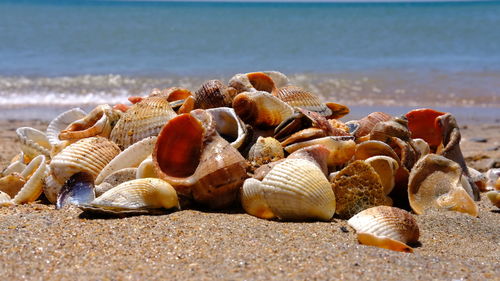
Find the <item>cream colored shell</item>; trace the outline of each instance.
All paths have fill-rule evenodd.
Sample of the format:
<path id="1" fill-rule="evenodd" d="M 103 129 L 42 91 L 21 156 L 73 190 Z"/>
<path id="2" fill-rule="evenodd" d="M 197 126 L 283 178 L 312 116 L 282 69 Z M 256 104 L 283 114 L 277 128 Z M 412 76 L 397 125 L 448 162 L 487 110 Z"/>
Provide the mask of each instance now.
<path id="1" fill-rule="evenodd" d="M 4 207 L 14 205 L 12 201 L 11 200 L 10 196 L 6 193 L 2 191 L 0 191 L 0 207 Z"/>
<path id="2" fill-rule="evenodd" d="M 16 133 L 21 144 L 21 149 L 26 157 L 32 159 L 39 155 L 43 155 L 50 159 L 51 144 L 44 133 L 36 129 L 29 127 L 21 127 L 16 130 Z"/>
<path id="3" fill-rule="evenodd" d="M 39 155 L 32 160 L 20 175 L 27 180 L 22 188 L 16 195 L 12 200 L 14 204 L 21 204 L 35 201 L 39 197 L 43 191 L 44 183 L 44 179 L 46 176 L 48 169 L 46 163 L 46 159 L 44 155 Z"/>
<path id="4" fill-rule="evenodd" d="M 293 114 L 293 108 L 284 102 L 275 97 L 269 93 L 264 91 L 259 91 L 257 92 L 244 92 L 237 95 L 233 101 L 233 107 L 237 115 L 245 122 L 253 126 L 270 127 L 276 126 L 278 125 Z"/>
<path id="5" fill-rule="evenodd" d="M 395 180 L 396 172 L 399 167 L 397 161 L 390 157 L 386 156 L 372 156 L 364 161 L 372 166 L 379 176 L 382 185 L 384 189 L 384 192 L 387 196 L 391 192 L 395 185 Z"/>
<path id="6" fill-rule="evenodd" d="M 59 138 L 59 133 L 66 128 L 73 122 L 80 119 L 84 118 L 86 115 L 85 111 L 79 108 L 73 108 L 69 110 L 62 113 L 50 122 L 48 126 L 46 131 L 46 135 L 49 141 L 52 146 L 57 146 L 62 142 Z"/>

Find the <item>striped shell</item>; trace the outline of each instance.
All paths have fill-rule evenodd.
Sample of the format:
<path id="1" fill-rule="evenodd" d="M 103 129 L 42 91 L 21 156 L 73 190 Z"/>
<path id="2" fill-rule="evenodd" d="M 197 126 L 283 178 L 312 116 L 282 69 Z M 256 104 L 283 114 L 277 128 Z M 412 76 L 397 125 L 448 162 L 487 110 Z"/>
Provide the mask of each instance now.
<path id="1" fill-rule="evenodd" d="M 357 121 L 358 122 L 358 126 L 355 131 L 350 132 L 357 138 L 359 138 L 369 134 L 375 126 L 377 123 L 391 120 L 392 116 L 382 112 L 373 112 L 368 115 Z"/>
<path id="2" fill-rule="evenodd" d="M 211 108 L 224 107 L 230 107 L 232 103 L 233 98 L 236 94 L 236 89 L 225 86 L 221 81 L 217 80 L 208 80 L 202 84 L 200 88 L 195 93 L 195 101 L 194 108 L 207 109 Z"/>
<path id="3" fill-rule="evenodd" d="M 83 118 L 87 115 L 82 109 L 78 108 L 73 108 L 60 114 L 54 119 L 50 122 L 48 126 L 46 131 L 46 135 L 50 143 L 53 147 L 58 146 L 62 142 L 59 138 L 60 132 L 68 127 L 73 122 Z"/>
<path id="4" fill-rule="evenodd" d="M 327 221 L 333 217 L 336 205 L 335 196 L 328 181 L 323 173 L 316 165 L 309 161 L 301 159 L 287 159 L 287 160 L 275 166 L 264 178 L 259 184 L 253 180 L 254 185 L 250 188 L 260 188 L 264 198 L 272 213 L 281 219 L 286 220 L 294 220 L 317 219 Z M 249 203 L 243 203 L 244 205 Z"/>
<path id="5" fill-rule="evenodd" d="M 29 127 L 21 127 L 16 130 L 16 133 L 21 144 L 21 149 L 25 156 L 32 159 L 39 155 L 43 155 L 50 159 L 51 144 L 50 144 L 46 134 L 36 129 Z"/>
<path id="6" fill-rule="evenodd" d="M 316 112 L 324 116 L 329 116 L 333 113 L 317 96 L 308 91 L 296 86 L 287 86 L 279 89 L 277 93 L 276 97 L 285 102 L 289 105 L 293 107 L 299 107 L 307 110 Z"/>
<path id="7" fill-rule="evenodd" d="M 95 180 L 95 184 L 98 185 L 109 175 L 119 170 L 126 168 L 134 168 L 138 167 L 143 160 L 150 156 L 154 149 L 156 142 L 157 138 L 156 136 L 152 136 L 139 141 L 133 144 L 126 149 L 121 152 L 108 163 L 100 172 Z"/>
<path id="8" fill-rule="evenodd" d="M 176 114 L 170 106 L 168 101 L 161 97 L 149 97 L 133 105 L 123 115 L 117 123 L 111 133 L 110 139 L 118 145 L 122 150 L 137 142 L 145 138 L 152 136 L 157 136 L 163 126 L 169 120 L 176 116 Z"/>
<path id="9" fill-rule="evenodd" d="M 233 107 L 236 113 L 244 122 L 257 127 L 267 127 L 267 128 L 276 126 L 289 117 L 294 113 L 293 108 L 277 98 L 268 93 L 263 91 L 257 92 L 244 92 L 237 95 L 233 101 Z"/>
<path id="10" fill-rule="evenodd" d="M 127 214 L 148 213 L 158 211 L 158 209 L 163 209 L 179 208 L 179 203 L 176 191 L 171 185 L 160 179 L 147 178 L 143 179 L 138 179 L 125 182 L 106 192 L 91 202 L 87 205 L 80 206 L 82 209 L 97 212 L 116 214 Z"/>
<path id="11" fill-rule="evenodd" d="M 138 168 L 123 168 L 112 173 L 105 177 L 104 179 L 100 184 L 95 187 L 96 192 L 96 196 L 99 196 L 106 191 L 124 182 L 125 182 L 136 179 L 137 169 Z"/>
<path id="12" fill-rule="evenodd" d="M 80 172 L 85 172 L 90 174 L 95 178 L 108 163 L 121 152 L 117 145 L 107 139 L 100 137 L 92 137 L 80 140 L 67 147 L 53 158 L 50 164 L 50 175 L 47 179 L 47 187 L 44 191 L 47 198 L 54 204 L 61 187 L 73 174 Z"/>
<path id="13" fill-rule="evenodd" d="M 256 217 L 264 219 L 271 219 L 275 217 L 274 213 L 273 213 L 264 197 L 263 190 L 261 187 L 261 181 L 253 178 L 248 178 L 244 183 L 241 189 L 241 203 L 244 210 L 249 214 Z"/>

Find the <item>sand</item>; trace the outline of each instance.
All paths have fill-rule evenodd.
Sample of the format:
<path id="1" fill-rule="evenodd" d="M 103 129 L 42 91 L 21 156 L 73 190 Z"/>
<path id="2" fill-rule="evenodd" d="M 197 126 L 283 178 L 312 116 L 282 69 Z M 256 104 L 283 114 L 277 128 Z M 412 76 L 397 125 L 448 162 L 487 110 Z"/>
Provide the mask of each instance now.
<path id="1" fill-rule="evenodd" d="M 19 206 L 0 208 L 0 275 L 2 280 L 158 280 L 190 279 L 195 280 L 324 280 L 329 279 L 354 280 L 500 280 L 500 211 L 483 196 L 479 204 L 480 212 L 478 218 L 455 212 L 435 212 L 415 216 L 420 226 L 421 236 L 413 254 L 400 253 L 358 244 L 353 230 L 343 220 L 335 219 L 331 222 L 283 222 L 262 220 L 246 214 L 239 210 L 220 212 L 185 210 L 158 216 L 139 216 L 123 218 L 97 218 L 82 214 L 80 209 L 71 207 L 56 211 L 53 206 L 40 202 Z M 469 165 L 482 170 L 499 165 L 500 153 L 500 124 L 462 126 L 462 148 Z M 0 168 L 4 167 L 19 150 L 15 134 L 16 127 L 27 126 L 45 129 L 46 123 L 31 121 L 0 121 Z"/>

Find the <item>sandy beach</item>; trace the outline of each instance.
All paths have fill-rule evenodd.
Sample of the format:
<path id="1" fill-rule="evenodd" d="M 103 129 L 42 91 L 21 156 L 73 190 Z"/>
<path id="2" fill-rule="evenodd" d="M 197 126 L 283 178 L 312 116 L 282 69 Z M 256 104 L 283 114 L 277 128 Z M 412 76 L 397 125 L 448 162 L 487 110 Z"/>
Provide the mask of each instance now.
<path id="1" fill-rule="evenodd" d="M 240 210 L 229 210 L 225 212 L 213 212 L 201 210 L 185 210 L 158 216 L 140 216 L 121 218 L 90 217 L 74 206 L 56 212 L 54 206 L 40 202 L 19 206 L 0 208 L 0 276 L 5 280 L 168 280 L 179 279 L 202 280 L 332 280 L 500 280 L 500 211 L 483 196 L 478 204 L 480 210 L 478 218 L 455 212 L 433 212 L 423 215 L 415 215 L 421 231 L 420 244 L 415 247 L 412 255 L 357 244 L 354 230 L 343 220 L 335 219 L 330 222 L 283 222 L 262 220 L 246 214 Z M 483 171 L 490 167 L 499 165 L 500 153 L 500 123 L 475 125 L 460 124 L 463 138 L 461 146 L 469 165 Z M 19 149 L 14 130 L 22 125 L 45 129 L 46 123 L 38 121 L 0 121 L 0 167 L 4 168 Z"/>

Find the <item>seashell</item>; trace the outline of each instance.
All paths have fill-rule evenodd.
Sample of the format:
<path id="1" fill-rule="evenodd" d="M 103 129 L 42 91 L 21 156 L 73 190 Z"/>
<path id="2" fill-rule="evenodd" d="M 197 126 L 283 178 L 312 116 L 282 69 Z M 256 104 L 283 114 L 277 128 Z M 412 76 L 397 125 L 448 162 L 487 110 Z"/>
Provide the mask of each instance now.
<path id="1" fill-rule="evenodd" d="M 405 244 L 418 242 L 419 236 L 419 229 L 416 221 L 410 213 L 404 210 L 398 208 L 386 206 L 376 206 L 360 212 L 348 220 L 348 224 L 355 229 L 357 233 L 364 233 L 372 235 L 376 237 L 394 240 Z M 388 241 L 386 248 L 391 249 L 392 242 Z M 359 242 L 365 241 L 362 237 Z"/>
<path id="2" fill-rule="evenodd" d="M 357 234 L 358 243 L 369 246 L 373 246 L 390 250 L 409 253 L 413 253 L 413 248 L 412 248 L 405 244 L 396 240 L 389 238 L 376 236 L 372 234 L 361 232 Z"/>
<path id="3" fill-rule="evenodd" d="M 8 194 L 2 191 L 0 191 L 0 207 L 2 207 L 11 206 L 15 204 L 13 202 L 12 204 L 11 198 Z"/>
<path id="4" fill-rule="evenodd" d="M 392 205 L 391 199 L 386 196 L 378 175 L 374 169 L 368 164 L 363 161 L 357 161 L 353 162 L 339 172 L 333 179 L 331 185 L 337 201 L 337 206 L 336 213 L 342 218 L 349 218 L 363 210 L 380 205 Z"/>
<path id="5" fill-rule="evenodd" d="M 339 129 L 348 134 L 349 135 L 350 135 L 350 131 L 349 127 L 346 124 L 339 120 L 335 119 L 328 119 L 328 121 L 332 127 L 333 128 Z"/>
<path id="6" fill-rule="evenodd" d="M 39 155 L 32 160 L 23 171 L 21 175 L 26 181 L 26 182 L 19 192 L 13 197 L 12 202 L 16 204 L 22 204 L 32 202 L 36 200 L 40 196 L 43 191 L 44 185 L 44 178 L 46 177 L 47 171 L 46 159 L 44 155 Z"/>
<path id="7" fill-rule="evenodd" d="M 85 118 L 86 114 L 82 109 L 78 108 L 73 108 L 60 114 L 54 119 L 50 122 L 47 128 L 46 133 L 47 138 L 50 144 L 54 147 L 60 145 L 62 141 L 58 138 L 61 131 L 65 129 L 72 123 L 80 119 Z"/>
<path id="8" fill-rule="evenodd" d="M 95 190 L 96 196 L 100 196 L 102 194 L 106 191 L 124 182 L 136 179 L 136 176 L 138 168 L 123 168 L 108 175 L 100 184 L 96 186 Z"/>
<path id="9" fill-rule="evenodd" d="M 229 86 L 237 90 L 237 93 L 245 92 L 249 92 L 264 91 L 268 93 L 275 94 L 277 91 L 276 85 L 272 78 L 267 74 L 263 72 L 252 72 L 254 73 L 238 74 L 234 75 L 229 81 Z"/>
<path id="10" fill-rule="evenodd" d="M 109 105 L 105 104 L 104 105 L 100 105 L 93 109 L 88 115 L 69 124 L 64 130 L 60 131 L 58 138 L 61 140 L 75 141 L 83 138 L 97 136 L 109 137 L 112 129 L 115 124 L 120 118 L 120 114 L 116 113 Z"/>
<path id="11" fill-rule="evenodd" d="M 100 184 L 96 186 L 95 185 L 94 193 L 95 191 L 95 196 L 97 197 L 101 195 L 107 191 L 115 187 L 115 186 L 112 185 L 106 182 L 104 182 Z"/>
<path id="12" fill-rule="evenodd" d="M 159 97 L 149 97 L 131 106 L 131 108 L 125 113 L 124 113 L 111 132 L 110 139 L 118 145 L 122 150 L 137 142 L 145 138 L 152 136 L 156 136 L 166 122 L 176 116 L 176 114 L 172 109 L 166 99 Z"/>
<path id="13" fill-rule="evenodd" d="M 179 203 L 176 191 L 170 184 L 160 179 L 148 178 L 138 179 L 125 182 L 106 192 L 88 204 L 81 205 L 80 208 L 86 211 L 105 213 L 117 215 L 126 214 L 140 214 L 161 212 L 161 209 L 179 208 Z"/>
<path id="14" fill-rule="evenodd" d="M 95 199 L 93 176 L 89 174 L 84 172 L 80 172 L 73 175 L 69 178 L 62 188 L 57 198 L 56 209 L 60 209 L 67 205 L 75 205 L 77 206 L 88 203 Z"/>
<path id="15" fill-rule="evenodd" d="M 263 71 L 261 72 L 267 75 L 272 79 L 274 83 L 276 88 L 279 88 L 287 86 L 289 84 L 289 80 L 287 76 L 284 74 L 278 71 L 274 71 L 270 70 L 272 71 Z"/>
<path id="16" fill-rule="evenodd" d="M 377 123 L 391 120 L 393 117 L 385 113 L 381 112 L 373 112 L 366 116 L 356 122 L 354 126 L 350 125 L 347 123 L 351 124 L 355 122 L 347 122 L 346 125 L 350 126 L 354 129 L 350 132 L 357 138 L 359 138 L 367 135 L 370 133 Z"/>
<path id="17" fill-rule="evenodd" d="M 264 219 L 271 219 L 276 217 L 268 205 L 263 193 L 263 189 L 261 187 L 261 181 L 253 178 L 248 178 L 250 179 L 246 179 L 241 189 L 241 203 L 243 208 L 245 212 L 253 216 Z"/>
<path id="18" fill-rule="evenodd" d="M 0 178 L 0 191 L 4 192 L 10 196 L 10 198 L 14 197 L 21 189 L 24 185 L 25 185 L 26 181 L 19 173 L 11 173 L 7 175 Z"/>
<path id="19" fill-rule="evenodd" d="M 328 116 L 332 115 L 332 111 L 319 99 L 319 97 L 308 91 L 296 86 L 285 86 L 287 87 L 280 88 L 277 92 L 276 97 L 293 107 L 299 107 L 311 111 L 316 112 L 323 116 Z"/>
<path id="20" fill-rule="evenodd" d="M 436 126 L 436 118 L 440 116 L 446 114 L 432 109 L 425 108 L 423 109 L 416 109 L 404 114 L 408 121 L 408 127 L 411 133 L 411 138 L 420 138 L 426 141 L 433 150 L 442 142 L 442 133 L 439 127 Z"/>
<path id="21" fill-rule="evenodd" d="M 177 116 L 168 122 L 163 128 L 159 135 L 153 154 L 153 159 L 157 174 L 163 179 L 168 182 L 180 193 L 212 208 L 221 208 L 226 207 L 234 203 L 238 195 L 239 189 L 247 176 L 246 171 L 247 165 L 246 161 L 237 150 L 216 133 L 215 123 L 211 115 L 203 110 L 195 110 L 190 113 Z"/>
<path id="22" fill-rule="evenodd" d="M 317 128 L 308 128 L 299 131 L 293 134 L 280 143 L 282 144 L 281 145 L 286 147 L 287 146 L 294 143 L 306 141 L 313 139 L 321 138 L 327 136 L 327 134 L 324 130 Z"/>
<path id="23" fill-rule="evenodd" d="M 387 143 L 392 137 L 396 137 L 402 140 L 407 141 L 411 138 L 411 133 L 408 129 L 407 124 L 407 120 L 399 118 L 394 118 L 396 119 L 376 123 L 372 130 L 370 132 L 370 140 L 378 140 Z"/>
<path id="24" fill-rule="evenodd" d="M 217 108 L 212 108 L 207 110 L 208 113 L 211 114 L 215 122 L 215 126 L 216 131 L 234 147 L 237 149 L 244 146 L 244 145 L 249 138 L 251 134 L 247 127 L 239 117 L 235 113 L 234 109 L 226 107 L 219 107 Z"/>
<path id="25" fill-rule="evenodd" d="M 288 153 L 292 153 L 296 151 L 301 148 L 314 145 L 320 144 L 325 146 L 330 152 L 328 159 L 328 166 L 338 166 L 344 164 L 352 158 L 355 152 L 356 146 L 355 142 L 352 139 L 352 137 L 341 137 L 330 136 L 293 144 L 285 147 L 285 149 Z"/>
<path id="26" fill-rule="evenodd" d="M 105 138 L 101 137 L 92 137 L 80 140 L 67 147 L 53 158 L 50 164 L 50 175 L 46 180 L 47 186 L 44 192 L 47 198 L 50 202 L 55 203 L 59 192 L 63 184 L 74 174 L 80 172 L 85 172 L 90 174 L 95 178 L 108 163 L 121 152 L 117 145 Z"/>
<path id="27" fill-rule="evenodd" d="M 470 178 L 471 181 L 474 182 L 481 192 L 485 192 L 488 191 L 488 180 L 487 176 L 478 171 L 477 170 L 470 167 L 467 167 Z"/>
<path id="28" fill-rule="evenodd" d="M 383 142 L 375 140 L 371 140 L 369 141 L 365 141 L 356 145 L 356 150 L 354 154 L 354 160 L 364 160 L 369 158 L 373 156 L 383 155 L 388 156 L 394 159 L 400 164 L 400 159 L 399 157 L 390 146 Z"/>
<path id="29" fill-rule="evenodd" d="M 395 185 L 395 179 L 396 173 L 399 167 L 397 161 L 392 158 L 387 156 L 383 156 L 379 155 L 380 156 L 372 156 L 364 161 L 371 166 L 377 173 L 379 177 L 384 190 L 385 195 L 388 195 L 393 189 Z"/>
<path id="30" fill-rule="evenodd" d="M 308 146 L 300 149 L 296 151 L 289 155 L 286 159 L 300 159 L 307 160 L 315 164 L 323 173 L 326 177 L 328 174 L 328 169 L 327 164 L 328 158 L 330 154 L 330 150 L 323 145 L 311 145 L 313 146 Z"/>
<path id="31" fill-rule="evenodd" d="M 158 174 L 156 172 L 152 158 L 152 156 L 150 156 L 143 160 L 139 166 L 136 171 L 136 178 L 159 178 Z"/>
<path id="32" fill-rule="evenodd" d="M 332 114 L 326 117 L 329 119 L 336 119 L 341 118 L 350 113 L 350 109 L 346 106 L 341 104 L 330 102 L 325 103 L 325 104 L 332 112 Z"/>
<path id="33" fill-rule="evenodd" d="M 184 100 L 189 97 L 193 96 L 192 92 L 187 89 L 175 87 L 171 87 L 162 91 L 161 95 L 167 98 L 167 101 L 171 102 L 180 100 Z"/>
<path id="34" fill-rule="evenodd" d="M 239 94 L 234 98 L 232 106 L 239 117 L 246 123 L 256 127 L 263 127 L 267 128 L 276 126 L 292 115 L 294 111 L 293 108 L 288 105 L 277 98 L 268 93 L 263 91 L 257 92 L 244 92 Z"/>
<path id="35" fill-rule="evenodd" d="M 485 175 L 487 179 L 487 188 L 490 189 L 496 190 L 500 190 L 500 168 L 491 168 L 493 169 L 489 169 L 485 174 Z"/>
<path id="36" fill-rule="evenodd" d="M 262 181 L 267 174 L 277 165 L 285 161 L 287 159 L 282 159 L 266 164 L 265 164 L 261 166 L 256 169 L 255 170 L 253 175 L 252 178 Z"/>
<path id="37" fill-rule="evenodd" d="M 17 159 L 13 159 L 13 160 L 0 174 L 1 177 L 6 176 L 12 173 L 20 173 L 25 169 L 26 165 L 24 161 L 25 160 L 24 153 L 22 152 L 16 156 Z"/>
<path id="38" fill-rule="evenodd" d="M 119 170 L 126 168 L 135 168 L 139 166 L 142 161 L 152 154 L 157 138 L 156 136 L 152 136 L 141 140 L 133 144 L 119 154 L 108 163 L 100 172 L 95 180 L 95 184 L 98 185 L 109 175 Z"/>
<path id="39" fill-rule="evenodd" d="M 495 191 L 490 191 L 486 193 L 487 197 L 488 197 L 492 204 L 499 208 L 500 208 L 500 192 L 497 190 L 493 190 Z"/>
<path id="40" fill-rule="evenodd" d="M 231 107 L 233 98 L 236 94 L 236 90 L 234 88 L 225 86 L 221 81 L 217 80 L 209 80 L 204 83 L 201 86 L 195 93 L 195 101 L 194 108 L 207 109 L 211 108 L 224 107 Z"/>
<path id="41" fill-rule="evenodd" d="M 46 137 L 45 133 L 33 128 L 29 127 L 21 127 L 16 130 L 16 133 L 21 144 L 21 149 L 23 153 L 28 159 L 32 159 L 39 155 L 43 155 L 50 160 L 50 155 L 51 145 Z"/>
<path id="42" fill-rule="evenodd" d="M 250 149 L 248 155 L 248 159 L 252 164 L 252 166 L 257 167 L 261 166 L 265 164 L 285 158 L 283 149 L 280 143 L 275 139 L 271 137 L 259 137 L 255 143 Z"/>
<path id="43" fill-rule="evenodd" d="M 388 141 L 389 145 L 391 146 L 398 156 L 400 160 L 400 164 L 409 170 L 411 170 L 411 169 L 418 159 L 418 155 L 410 144 L 410 140 L 408 141 L 404 141 L 399 138 L 395 137 L 391 137 Z"/>
<path id="44" fill-rule="evenodd" d="M 434 154 L 429 154 L 418 161 L 410 173 L 408 188 L 408 193 L 410 205 L 414 212 L 418 214 L 423 214 L 428 209 L 432 208 L 449 210 L 461 212 L 476 216 L 478 215 L 478 207 L 464 189 L 463 186 L 468 184 L 466 180 L 461 177 L 462 172 L 458 164 L 444 157 Z"/>
<path id="45" fill-rule="evenodd" d="M 251 181 L 251 187 L 247 183 L 246 189 L 261 189 L 261 191 L 254 191 L 252 193 L 261 192 L 267 204 L 273 213 L 279 218 L 285 220 L 293 220 L 316 219 L 328 221 L 332 218 L 335 211 L 335 197 L 332 191 L 329 183 L 322 171 L 313 163 L 307 160 L 301 159 L 288 159 L 283 162 L 275 166 L 264 178 L 260 184 L 256 181 Z"/>
<path id="46" fill-rule="evenodd" d="M 427 142 L 422 139 L 418 138 L 414 139 L 410 143 L 418 154 L 419 155 L 419 159 L 426 155 L 430 153 L 430 148 Z"/>

